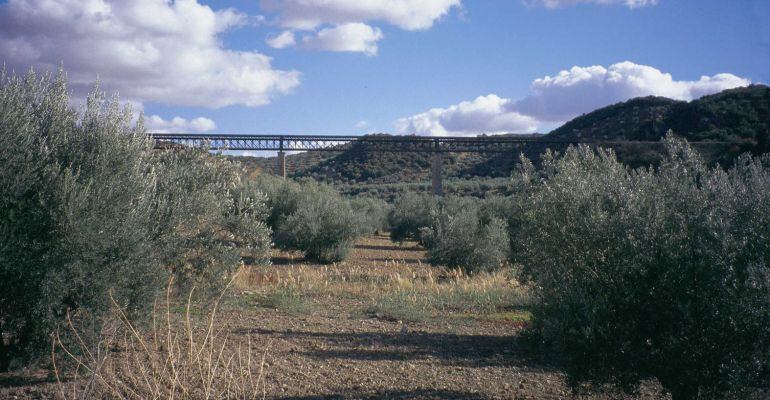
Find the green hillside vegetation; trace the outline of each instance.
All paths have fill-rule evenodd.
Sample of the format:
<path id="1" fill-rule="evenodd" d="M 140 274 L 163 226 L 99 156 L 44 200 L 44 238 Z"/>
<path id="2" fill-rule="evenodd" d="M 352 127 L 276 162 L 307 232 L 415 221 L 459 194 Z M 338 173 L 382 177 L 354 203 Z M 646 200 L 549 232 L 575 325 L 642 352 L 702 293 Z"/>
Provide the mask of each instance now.
<path id="1" fill-rule="evenodd" d="M 573 139 L 655 141 L 660 140 L 669 129 L 691 142 L 708 140 L 717 141 L 750 141 L 765 143 L 770 126 L 770 87 L 763 85 L 754 85 L 747 87 L 728 90 L 690 102 L 679 101 L 658 97 L 649 97 L 637 98 L 600 109 L 572 120 L 549 134 L 548 138 L 569 140 Z"/>
<path id="2" fill-rule="evenodd" d="M 770 87 L 763 85 L 752 86 L 728 90 L 690 102 L 678 101 L 657 97 L 638 98 L 603 108 L 577 118 L 550 133 L 547 137 L 555 139 L 654 141 L 660 140 L 669 130 L 693 143 L 714 141 L 723 142 L 736 142 L 733 146 L 697 144 L 698 149 L 710 162 L 731 163 L 734 158 L 745 151 L 760 155 L 768 151 L 768 135 L 770 131 Z M 660 150 L 649 146 L 632 146 L 628 148 L 618 148 L 618 156 L 621 161 L 634 165 L 654 163 L 659 159 Z"/>
<path id="3" fill-rule="evenodd" d="M 376 153 L 360 151 L 354 148 L 337 151 L 319 152 L 307 152 L 287 155 L 287 176 L 294 178 L 311 178 L 317 181 L 333 184 L 396 184 L 404 182 L 415 182 L 430 181 L 430 153 Z M 503 177 L 509 176 L 515 157 L 510 154 L 491 156 L 472 153 L 448 153 L 444 155 L 444 176 L 448 178 Z M 238 159 L 248 171 L 270 172 L 274 171 L 277 161 L 275 157 L 261 158 L 250 158 L 242 157 Z"/>
<path id="4" fill-rule="evenodd" d="M 298 177 L 309 177 L 329 183 L 344 184 L 364 183 L 387 184 L 405 182 L 430 181 L 430 167 L 431 153 L 375 153 L 360 151 L 355 145 L 348 150 L 327 158 L 316 164 L 312 164 L 304 160 L 304 167 L 296 171 L 293 176 Z M 444 153 L 443 158 L 443 174 L 445 178 L 465 179 L 482 177 L 487 178 L 508 177 L 517 154 Z M 535 133 L 536 137 L 542 136 Z"/>

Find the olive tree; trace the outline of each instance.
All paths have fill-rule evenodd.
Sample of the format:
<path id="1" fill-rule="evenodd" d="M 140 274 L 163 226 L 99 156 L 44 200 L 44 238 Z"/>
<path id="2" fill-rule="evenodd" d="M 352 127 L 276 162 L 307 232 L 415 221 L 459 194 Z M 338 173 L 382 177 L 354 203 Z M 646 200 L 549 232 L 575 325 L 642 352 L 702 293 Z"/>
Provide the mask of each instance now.
<path id="1" fill-rule="evenodd" d="M 517 179 L 526 187 L 527 202 L 511 229 L 521 243 L 514 258 L 523 264 L 524 276 L 533 281 L 539 295 L 533 314 L 535 327 L 545 341 L 566 355 L 567 371 L 573 382 L 615 383 L 632 388 L 642 380 L 656 377 L 675 399 L 739 397 L 753 386 L 767 385 L 770 348 L 770 194 L 770 158 L 743 157 L 729 170 L 707 167 L 695 151 L 684 142 L 669 136 L 666 140 L 668 155 L 658 168 L 631 169 L 618 162 L 613 152 L 585 147 L 569 148 L 562 157 L 546 154 L 539 174 L 526 167 Z"/>
<path id="2" fill-rule="evenodd" d="M 122 107 L 117 97 L 108 98 L 95 87 L 81 111 L 71 106 L 63 71 L 56 78 L 46 75 L 9 76 L 3 71 L 0 75 L 0 175 L 0 301 L 0 370 L 22 365 L 50 351 L 50 336 L 69 315 L 91 329 L 79 329 L 85 341 L 99 334 L 102 318 L 110 308 L 108 291 L 126 312 L 140 317 L 171 274 L 200 284 L 219 283 L 225 279 L 223 273 L 232 270 L 243 247 L 265 256 L 270 242 L 263 197 L 238 195 L 239 182 L 233 166 L 209 155 L 206 151 L 173 149 L 154 153 L 141 122 L 132 125 L 134 114 L 129 107 Z"/>

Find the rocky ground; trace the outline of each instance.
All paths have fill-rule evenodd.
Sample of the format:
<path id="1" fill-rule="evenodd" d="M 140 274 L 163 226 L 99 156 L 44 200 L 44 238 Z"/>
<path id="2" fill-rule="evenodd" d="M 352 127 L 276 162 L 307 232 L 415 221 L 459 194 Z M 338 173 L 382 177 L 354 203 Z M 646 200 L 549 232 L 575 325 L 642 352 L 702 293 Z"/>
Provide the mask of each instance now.
<path id="1" fill-rule="evenodd" d="M 366 313 L 366 293 L 315 290 L 312 304 L 302 307 L 290 302 L 265 301 L 260 288 L 278 284 L 290 274 L 286 272 L 283 276 L 257 273 L 242 282 L 235 297 L 224 306 L 217 325 L 234 337 L 251 335 L 254 350 L 265 355 L 265 397 L 269 399 L 479 399 L 583 399 L 633 398 L 652 399 L 665 398 L 654 384 L 646 385 L 638 395 L 629 395 L 606 391 L 577 394 L 566 386 L 564 376 L 548 357 L 525 350 L 520 337 L 526 326 L 520 319 L 473 315 L 435 314 L 412 321 L 399 320 L 391 316 Z M 328 267 L 308 265 L 307 268 L 343 269 L 351 281 L 361 281 L 361 274 L 368 270 L 374 277 L 387 274 L 389 268 L 400 268 L 399 276 L 410 270 L 432 268 L 423 263 L 425 254 L 412 244 L 393 245 L 383 235 L 362 240 L 345 264 Z M 29 372 L 0 375 L 0 398 L 49 398 L 57 396 L 58 388 L 44 371 Z M 286 254 L 276 254 L 274 271 L 293 267 L 303 261 Z M 345 269 L 352 264 L 358 276 Z"/>

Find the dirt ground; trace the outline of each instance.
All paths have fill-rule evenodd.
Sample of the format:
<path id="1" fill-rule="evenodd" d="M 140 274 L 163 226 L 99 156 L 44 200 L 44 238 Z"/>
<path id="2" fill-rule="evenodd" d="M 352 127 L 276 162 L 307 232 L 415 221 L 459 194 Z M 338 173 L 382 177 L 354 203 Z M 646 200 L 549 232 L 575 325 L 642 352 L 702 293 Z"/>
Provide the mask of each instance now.
<path id="1" fill-rule="evenodd" d="M 411 243 L 394 245 L 384 235 L 362 239 L 345 263 L 326 267 L 304 263 L 299 256 L 281 253 L 275 255 L 274 266 L 243 278 L 235 298 L 223 308 L 220 325 L 233 336 L 251 335 L 256 351 L 265 351 L 266 369 L 266 398 L 290 400 L 323 399 L 553 399 L 585 398 L 589 399 L 630 398 L 654 399 L 665 398 L 654 384 L 646 385 L 640 394 L 633 396 L 609 392 L 576 395 L 565 384 L 564 374 L 547 362 L 547 357 L 534 355 L 524 350 L 519 334 L 526 325 L 520 319 L 478 315 L 432 314 L 428 317 L 406 321 L 367 310 L 367 291 L 372 291 L 379 277 L 396 275 L 418 280 L 421 273 L 435 274 L 425 262 L 425 253 Z M 56 385 L 49 380 L 44 371 L 0 375 L 0 398 L 51 398 L 56 392 Z M 314 288 L 312 299 L 304 303 L 265 301 L 264 290 L 287 281 L 303 281 Z M 347 282 L 362 281 L 361 273 L 371 277 L 356 290 L 319 289 L 314 286 L 334 287 L 318 273 L 313 281 L 307 274 L 314 270 L 333 271 Z"/>

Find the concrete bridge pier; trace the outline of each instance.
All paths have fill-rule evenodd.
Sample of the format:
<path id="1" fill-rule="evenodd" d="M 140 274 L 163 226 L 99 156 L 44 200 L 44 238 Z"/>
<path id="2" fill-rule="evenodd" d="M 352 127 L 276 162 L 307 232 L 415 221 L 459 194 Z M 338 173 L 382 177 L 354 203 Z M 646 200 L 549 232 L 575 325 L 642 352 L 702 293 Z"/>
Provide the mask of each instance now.
<path id="1" fill-rule="evenodd" d="M 277 157 L 276 171 L 276 175 L 283 178 L 284 180 L 286 177 L 286 163 L 285 152 L 282 150 L 278 152 Z"/>
<path id="2" fill-rule="evenodd" d="M 436 196 L 443 196 L 442 178 L 442 174 L 443 158 L 442 153 L 438 152 L 434 152 L 431 156 L 431 172 L 432 194 Z"/>

